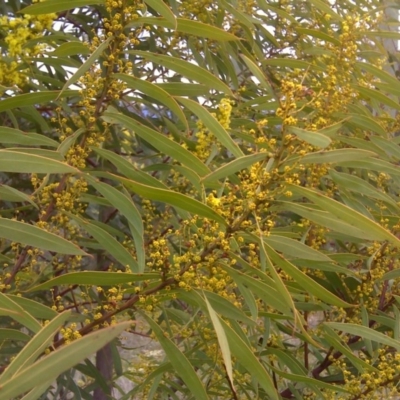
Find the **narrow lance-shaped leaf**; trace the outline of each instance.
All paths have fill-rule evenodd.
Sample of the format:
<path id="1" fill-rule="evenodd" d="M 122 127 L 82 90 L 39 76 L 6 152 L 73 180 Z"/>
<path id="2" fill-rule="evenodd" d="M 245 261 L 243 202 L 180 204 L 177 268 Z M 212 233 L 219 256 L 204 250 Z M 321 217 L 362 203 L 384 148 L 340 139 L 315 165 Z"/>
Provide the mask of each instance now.
<path id="1" fill-rule="evenodd" d="M 275 388 L 271 377 L 268 371 L 263 366 L 254 354 L 253 352 L 235 331 L 222 320 L 221 323 L 226 335 L 231 352 L 237 359 L 240 364 L 256 379 L 258 383 L 268 394 L 269 398 L 275 400 L 279 400 L 280 397 Z"/>
<path id="2" fill-rule="evenodd" d="M 365 180 L 353 175 L 342 173 L 333 170 L 329 170 L 329 174 L 337 184 L 339 184 L 343 189 L 359 193 L 385 202 L 392 205 L 394 207 L 398 208 L 397 203 L 387 194 L 382 192 L 377 188 L 365 181 Z"/>
<path id="3" fill-rule="evenodd" d="M 202 122 L 217 139 L 223 146 L 227 149 L 236 157 L 240 157 L 244 156 L 243 152 L 239 147 L 234 141 L 231 136 L 223 127 L 215 117 L 204 107 L 198 103 L 190 99 L 180 97 L 178 100 L 180 102 L 198 117 Z"/>
<path id="4" fill-rule="evenodd" d="M 286 255 L 290 256 L 294 258 L 299 258 L 307 260 L 321 261 L 328 262 L 334 262 L 328 256 L 315 249 L 310 247 L 299 241 L 294 239 L 279 235 L 271 235 L 263 237 L 264 242 L 271 246 L 275 250 L 281 252 Z"/>
<path id="5" fill-rule="evenodd" d="M 308 131 L 305 130 L 294 126 L 289 126 L 288 130 L 295 135 L 300 139 L 312 145 L 317 147 L 324 148 L 328 147 L 331 143 L 332 142 L 330 138 L 318 132 Z"/>
<path id="6" fill-rule="evenodd" d="M 260 85 L 266 89 L 267 89 L 268 93 L 272 95 L 274 95 L 272 91 L 271 86 L 267 80 L 263 71 L 249 58 L 242 54 L 241 55 L 241 56 L 243 60 L 254 76 L 260 83 Z"/>
<path id="7" fill-rule="evenodd" d="M 37 15 L 53 13 L 69 10 L 80 7 L 84 7 L 92 5 L 104 4 L 104 0 L 53 0 L 50 2 L 44 2 L 33 4 L 27 7 L 23 8 L 20 12 L 24 14 Z"/>
<path id="8" fill-rule="evenodd" d="M 231 383 L 231 387 L 234 389 L 233 370 L 230 350 L 227 338 L 218 316 L 205 296 L 204 295 L 204 299 L 206 303 L 209 314 L 217 336 L 218 342 L 220 347 L 226 370 L 227 375 Z"/>
<path id="9" fill-rule="evenodd" d="M 101 228 L 91 223 L 80 218 L 76 215 L 68 214 L 72 219 L 76 220 L 83 229 L 84 229 L 98 241 L 104 249 L 106 251 L 110 254 L 120 263 L 125 267 L 128 266 L 135 273 L 139 272 L 139 268 L 136 260 L 123 245 L 119 242 L 111 235 L 107 232 Z"/>
<path id="10" fill-rule="evenodd" d="M 146 95 L 160 102 L 170 109 L 185 125 L 188 130 L 188 123 L 184 114 L 181 108 L 174 98 L 167 92 L 159 86 L 151 82 L 125 74 L 118 73 L 113 75 L 116 79 L 120 79 L 128 84 L 130 89 L 138 90 L 142 92 Z"/>
<path id="11" fill-rule="evenodd" d="M 314 295 L 319 299 L 328 303 L 334 305 L 338 307 L 352 307 L 352 305 L 346 302 L 335 295 L 326 289 L 304 273 L 299 269 L 281 256 L 277 253 L 267 244 L 264 245 L 267 246 L 267 253 L 273 262 L 290 276 L 306 291 L 304 292 L 310 293 Z"/>
<path id="12" fill-rule="evenodd" d="M 368 160 L 372 157 L 376 155 L 374 152 L 360 149 L 335 149 L 337 150 L 323 151 L 309 153 L 304 156 L 294 157 L 286 161 L 282 166 L 297 164 L 295 163 L 300 163 L 305 165 L 310 164 L 322 164 L 329 163 L 336 164 L 346 162 L 350 162 L 360 160 Z"/>
<path id="13" fill-rule="evenodd" d="M 280 202 L 281 204 L 276 208 L 282 211 L 295 213 L 319 225 L 326 227 L 331 230 L 350 236 L 357 238 L 369 240 L 375 240 L 374 234 L 367 231 L 362 230 L 339 219 L 335 216 L 325 211 L 318 210 L 313 208 L 306 207 L 303 205 L 291 202 Z"/>
<path id="14" fill-rule="evenodd" d="M 148 127 L 125 115 L 116 113 L 106 112 L 102 118 L 108 122 L 119 123 L 131 130 L 137 135 L 145 140 L 164 154 L 168 155 L 180 162 L 185 166 L 193 170 L 201 176 L 209 173 L 210 171 L 207 166 L 200 161 L 195 155 L 173 140 L 158 132 Z"/>
<path id="15" fill-rule="evenodd" d="M 335 329 L 351 335 L 358 336 L 364 339 L 370 340 L 387 346 L 395 348 L 398 351 L 400 351 L 400 341 L 392 338 L 382 333 L 370 328 L 369 327 L 355 324 L 347 323 L 327 322 L 323 322 L 328 326 L 333 329 Z"/>
<path id="16" fill-rule="evenodd" d="M 50 345 L 54 338 L 54 336 L 67 320 L 70 316 L 71 312 L 69 310 L 58 315 L 47 324 L 39 330 L 29 342 L 18 354 L 7 367 L 7 368 L 0 377 L 0 385 L 13 377 L 20 370 L 28 367 L 36 361 L 36 360 L 46 348 Z"/>
<path id="17" fill-rule="evenodd" d="M 171 24 L 170 27 L 175 30 L 176 30 L 177 26 L 177 21 L 175 16 L 172 12 L 169 6 L 162 1 L 156 0 L 144 0 L 146 4 L 155 10 Z"/>
<path id="18" fill-rule="evenodd" d="M 146 60 L 161 65 L 178 73 L 181 74 L 188 79 L 196 81 L 205 85 L 211 89 L 218 90 L 232 96 L 230 88 L 224 83 L 208 71 L 207 70 L 182 59 L 164 55 L 155 54 L 150 52 L 140 51 L 129 51 L 128 53 L 141 56 Z"/>
<path id="19" fill-rule="evenodd" d="M 20 130 L 8 127 L 0 127 L 0 143 L 5 144 L 15 144 L 29 146 L 47 146 L 57 148 L 59 144 L 58 142 L 46 136 L 31 132 L 24 132 Z"/>
<path id="20" fill-rule="evenodd" d="M 84 271 L 80 272 L 73 272 L 56 277 L 30 289 L 29 292 L 44 290 L 61 285 L 92 285 L 109 286 L 120 285 L 126 283 L 150 280 L 155 280 L 160 278 L 159 273 L 140 273 L 138 274 L 128 273 L 106 272 L 94 271 Z"/>
<path id="21" fill-rule="evenodd" d="M 137 169 L 128 161 L 122 157 L 109 150 L 97 148 L 91 149 L 98 154 L 103 158 L 109 161 L 115 165 L 119 172 L 128 178 L 139 182 L 140 183 L 154 187 L 162 188 L 168 190 L 167 186 L 152 176 L 141 171 Z"/>
<path id="22" fill-rule="evenodd" d="M 131 322 L 124 322 L 95 332 L 74 341 L 70 344 L 61 348 L 42 358 L 33 364 L 21 371 L 2 385 L 1 394 L 5 399 L 15 398 L 35 387 L 56 379 L 61 374 L 74 366 L 82 360 L 90 356 L 114 338 L 130 327 Z"/>
<path id="23" fill-rule="evenodd" d="M 259 153 L 257 154 L 253 154 L 241 157 L 223 165 L 217 169 L 202 178 L 203 183 L 212 182 L 227 177 L 256 163 L 260 161 L 265 160 L 268 156 L 264 153 Z"/>
<path id="24" fill-rule="evenodd" d="M 8 294 L 7 297 L 13 301 L 21 307 L 33 317 L 39 319 L 50 320 L 57 316 L 58 312 L 47 306 L 39 302 L 20 296 Z"/>
<path id="25" fill-rule="evenodd" d="M 206 389 L 187 358 L 177 346 L 166 336 L 164 332 L 154 320 L 144 314 L 143 316 L 149 324 L 151 328 L 165 352 L 168 358 L 178 375 L 186 384 L 194 398 L 200 400 L 205 400 L 209 399 Z"/>
<path id="26" fill-rule="evenodd" d="M 289 184 L 287 185 L 288 189 L 295 193 L 299 194 L 311 200 L 323 210 L 327 211 L 341 220 L 361 230 L 368 232 L 375 237 L 375 240 L 387 240 L 395 246 L 400 246 L 400 240 L 387 230 L 375 222 L 369 219 L 360 213 L 342 204 L 337 201 L 327 197 L 321 193 L 310 189 Z"/>
<path id="27" fill-rule="evenodd" d="M 208 206 L 194 199 L 179 193 L 168 190 L 156 188 L 141 184 L 137 182 L 114 175 L 110 175 L 115 179 L 123 183 L 127 188 L 141 196 L 155 201 L 159 201 L 180 208 L 196 215 L 214 220 L 225 226 L 225 220 L 218 214 Z"/>
<path id="28" fill-rule="evenodd" d="M 45 231 L 38 227 L 21 222 L 4 218 L 0 218 L 0 237 L 15 242 L 38 248 L 63 254 L 80 255 L 86 255 L 86 253 L 74 244 L 67 240 L 50 232 Z"/>
<path id="29" fill-rule="evenodd" d="M 0 152 L 0 171 L 4 172 L 23 173 L 53 173 L 57 174 L 70 173 L 78 173 L 77 169 L 67 164 L 60 161 L 34 154 L 29 154 L 21 152 L 2 149 Z"/>
<path id="30" fill-rule="evenodd" d="M 111 40 L 110 36 L 106 41 L 102 42 L 98 47 L 84 63 L 80 67 L 68 80 L 63 87 L 59 94 L 58 99 L 66 89 L 73 84 L 78 81 L 79 78 L 84 75 L 84 73 L 88 71 L 93 65 L 108 46 Z"/>
<path id="31" fill-rule="evenodd" d="M 121 212 L 129 222 L 136 234 L 133 235 L 133 237 L 135 244 L 138 261 L 139 273 L 143 273 L 145 266 L 144 243 L 143 234 L 144 236 L 144 230 L 142 218 L 133 201 L 127 196 L 115 188 L 105 183 L 100 182 L 88 176 L 85 178 L 100 193 L 115 207 Z"/>
<path id="32" fill-rule="evenodd" d="M 44 104 L 57 99 L 60 97 L 72 96 L 78 94 L 78 91 L 72 90 L 66 90 L 64 91 L 46 91 L 27 93 L 11 97 L 5 99 L 0 101 L 0 112 L 21 107 L 29 106 L 39 104 Z"/>
<path id="33" fill-rule="evenodd" d="M 25 310 L 11 298 L 7 295 L 0 292 L 0 315 L 8 316 L 18 322 L 22 325 L 30 330 L 35 333 L 39 331 L 42 327 L 39 321 L 37 320 Z"/>
<path id="34" fill-rule="evenodd" d="M 9 186 L 0 184 L 0 201 L 22 202 L 26 202 L 30 203 L 33 207 L 38 208 L 37 204 L 32 200 L 30 196 L 22 192 L 21 192 L 14 188 Z"/>
<path id="35" fill-rule="evenodd" d="M 263 240 L 264 239 L 261 233 L 258 242 L 260 245 L 260 258 L 261 264 L 265 263 L 275 283 L 279 295 L 282 299 L 282 301 L 286 303 L 291 310 L 294 318 L 295 326 L 297 328 L 302 332 L 305 337 L 309 342 L 317 347 L 319 346 L 304 328 L 305 323 L 303 317 L 298 311 L 296 307 L 292 297 L 287 287 L 284 283 L 282 277 L 278 273 L 270 259 L 268 254 L 266 250 L 266 246 Z M 257 225 L 260 232 L 261 231 L 257 220 Z"/>

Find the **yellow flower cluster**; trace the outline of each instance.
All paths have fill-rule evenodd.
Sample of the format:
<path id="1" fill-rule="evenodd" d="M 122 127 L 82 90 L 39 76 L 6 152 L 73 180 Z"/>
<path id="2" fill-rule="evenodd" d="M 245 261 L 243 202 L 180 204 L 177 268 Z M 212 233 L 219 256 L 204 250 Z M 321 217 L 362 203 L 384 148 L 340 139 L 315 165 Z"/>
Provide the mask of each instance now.
<path id="1" fill-rule="evenodd" d="M 205 126 L 201 120 L 197 122 L 198 131 L 196 134 L 197 139 L 196 152 L 198 157 L 202 160 L 207 160 L 211 153 L 212 147 L 220 148 L 219 143 L 214 136 Z M 220 123 L 225 129 L 229 129 L 230 127 L 232 108 L 232 101 L 224 97 L 220 102 L 218 106 L 218 113 L 213 113 L 213 116 L 217 118 Z"/>
<path id="2" fill-rule="evenodd" d="M 43 50 L 43 46 L 39 44 L 35 44 L 40 37 L 44 36 L 46 30 L 50 30 L 57 14 L 45 14 L 43 15 L 24 15 L 20 17 L 16 17 L 0 16 L 0 32 L 4 37 L 4 41 L 6 45 L 5 54 L 0 54 L 0 85 L 9 86 L 23 86 L 27 80 L 28 74 L 28 70 L 19 68 L 23 62 L 29 62 L 28 58 L 34 57 L 41 54 Z"/>

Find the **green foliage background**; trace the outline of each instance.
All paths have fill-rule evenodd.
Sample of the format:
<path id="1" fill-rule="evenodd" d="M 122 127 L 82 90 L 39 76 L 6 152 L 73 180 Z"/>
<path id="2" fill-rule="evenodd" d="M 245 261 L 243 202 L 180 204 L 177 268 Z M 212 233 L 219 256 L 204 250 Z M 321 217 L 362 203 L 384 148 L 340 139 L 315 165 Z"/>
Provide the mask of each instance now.
<path id="1" fill-rule="evenodd" d="M 31 399 L 73 395 L 76 399 L 130 398 L 166 399 L 371 399 L 397 395 L 400 373 L 399 250 L 399 108 L 400 84 L 397 78 L 397 7 L 376 1 L 272 0 L 163 0 L 50 0 L 42 2 L 10 0 L 0 5 L 0 265 L 0 340 L 0 397 Z M 140 362 L 122 360 L 115 339 L 124 331 L 151 337 L 164 351 L 163 361 L 144 359 Z M 122 376 L 134 383 L 134 389 L 126 394 L 115 381 Z M 96 353 L 97 363 L 88 357 Z"/>

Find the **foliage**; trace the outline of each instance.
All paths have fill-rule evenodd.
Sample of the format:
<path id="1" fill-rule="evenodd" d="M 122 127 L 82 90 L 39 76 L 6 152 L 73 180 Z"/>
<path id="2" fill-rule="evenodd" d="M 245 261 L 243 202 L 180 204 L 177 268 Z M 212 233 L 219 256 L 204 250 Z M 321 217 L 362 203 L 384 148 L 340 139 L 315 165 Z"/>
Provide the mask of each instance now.
<path id="1" fill-rule="evenodd" d="M 319 0 L 185 0 L 68 0 L 35 1 L 9 0 L 0 4 L 0 145 L 0 174 L 1 352 L 0 397 L 32 399 L 72 395 L 79 400 L 111 395 L 124 398 L 247 399 L 369 399 L 397 394 L 400 374 L 399 247 L 399 110 L 400 85 L 394 72 L 398 61 L 385 40 L 399 40 L 399 34 L 382 26 L 398 26 L 379 1 Z M 152 338 L 163 349 L 163 359 L 122 360 L 115 341 L 104 346 L 123 331 Z M 122 376 L 133 382 L 134 388 L 125 394 L 115 381 Z M 101 367 L 102 354 L 108 350 L 111 358 Z M 88 357 L 97 351 L 97 365 Z"/>

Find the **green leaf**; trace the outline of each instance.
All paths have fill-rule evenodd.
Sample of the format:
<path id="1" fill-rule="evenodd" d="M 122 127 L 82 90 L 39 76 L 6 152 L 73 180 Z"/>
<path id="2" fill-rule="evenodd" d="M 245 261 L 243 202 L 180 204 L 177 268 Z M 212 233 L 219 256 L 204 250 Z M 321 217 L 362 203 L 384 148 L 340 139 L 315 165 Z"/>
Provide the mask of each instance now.
<path id="1" fill-rule="evenodd" d="M 393 157 L 396 161 L 400 160 L 400 147 L 393 142 L 393 140 L 388 140 L 382 137 L 374 136 L 370 137 L 371 142 L 383 150 L 387 155 L 393 159 Z"/>
<path id="2" fill-rule="evenodd" d="M 180 102 L 198 117 L 199 119 L 218 140 L 223 146 L 227 149 L 236 157 L 240 157 L 244 156 L 242 151 L 232 138 L 230 134 L 226 131 L 217 119 L 204 107 L 198 103 L 190 99 L 180 97 L 178 100 Z"/>
<path id="3" fill-rule="evenodd" d="M 210 172 L 209 168 L 194 155 L 182 146 L 166 136 L 148 127 L 125 115 L 116 113 L 106 112 L 103 117 L 104 120 L 111 123 L 119 123 L 131 130 L 137 135 L 145 140 L 164 154 L 170 156 L 180 162 L 185 166 L 194 170 L 198 175 L 202 176 Z"/>
<path id="4" fill-rule="evenodd" d="M 275 282 L 269 277 L 265 276 L 266 280 L 259 280 L 252 277 L 246 274 L 240 272 L 226 265 L 221 263 L 221 267 L 228 272 L 235 282 L 238 282 L 244 285 L 250 289 L 252 293 L 259 297 L 261 299 L 268 305 L 278 310 L 283 314 L 287 315 L 287 318 L 292 318 L 292 314 L 290 309 L 287 305 L 282 299 L 282 296 L 278 292 L 276 288 Z"/>
<path id="5" fill-rule="evenodd" d="M 86 175 L 86 180 L 116 208 L 123 214 L 134 230 L 133 238 L 135 243 L 136 252 L 138 260 L 138 272 L 141 273 L 145 270 L 145 254 L 143 234 L 144 236 L 144 230 L 142 217 L 132 200 L 127 196 L 115 188 L 105 183 L 100 182 Z"/>
<path id="6" fill-rule="evenodd" d="M 333 385 L 304 375 L 295 374 L 286 372 L 281 370 L 277 368 L 271 367 L 272 370 L 278 375 L 286 379 L 290 382 L 301 382 L 305 383 L 309 386 L 314 387 L 314 392 L 318 387 L 327 389 L 336 393 L 340 392 L 343 393 L 349 393 L 348 389 L 346 389 L 337 385 Z M 324 395 L 322 393 L 319 395 Z"/>
<path id="7" fill-rule="evenodd" d="M 164 331 L 159 326 L 159 325 L 146 315 L 143 316 L 149 324 L 153 332 L 156 336 L 178 376 L 184 381 L 190 391 L 191 395 L 196 399 L 201 400 L 205 400 L 209 398 L 205 387 L 187 358 L 175 344 L 166 336 Z"/>
<path id="8" fill-rule="evenodd" d="M 332 262 L 330 258 L 324 254 L 312 248 L 297 240 L 282 236 L 278 235 L 272 235 L 262 237 L 264 242 L 270 246 L 275 250 L 281 252 L 286 255 L 291 257 L 309 260 L 317 261 Z"/>
<path id="9" fill-rule="evenodd" d="M 341 116 L 349 117 L 349 119 L 343 123 L 346 125 L 347 124 L 354 125 L 363 129 L 363 130 L 376 132 L 380 135 L 385 136 L 386 132 L 384 128 L 375 120 L 371 118 L 364 115 L 357 114 L 351 113 L 353 114 L 344 114 Z"/>
<path id="10" fill-rule="evenodd" d="M 222 327 L 224 328 L 225 334 L 228 340 L 229 347 L 233 355 L 237 358 L 238 362 L 242 365 L 266 392 L 271 399 L 275 400 L 279 400 L 280 397 L 275 388 L 271 376 L 256 357 L 253 352 L 235 331 L 222 320 L 221 321 Z"/>
<path id="11" fill-rule="evenodd" d="M 35 226 L 14 220 L 0 218 L 0 237 L 11 241 L 38 248 L 63 254 L 80 255 L 87 255 L 86 253 L 74 244 L 63 238 L 52 233 L 43 230 Z"/>
<path id="12" fill-rule="evenodd" d="M 377 372 L 377 369 L 368 363 L 364 361 L 355 355 L 352 350 L 348 345 L 344 343 L 341 337 L 331 328 L 325 323 L 320 326 L 325 330 L 324 339 L 332 346 L 337 350 L 344 354 L 348 359 L 358 370 L 361 374 L 365 371 L 372 371 Z"/>
<path id="13" fill-rule="evenodd" d="M 339 20 L 341 21 L 342 19 L 333 9 L 329 1 L 319 0 L 310 0 L 310 2 L 315 8 L 319 10 L 323 13 L 329 15 L 335 19 L 335 20 Z"/>
<path id="14" fill-rule="evenodd" d="M 304 289 L 306 293 L 310 293 L 319 299 L 327 303 L 335 306 L 344 308 L 349 307 L 354 307 L 350 304 L 341 299 L 326 289 L 295 266 L 281 256 L 277 253 L 267 244 L 264 244 L 267 246 L 267 253 L 271 260 L 280 268 L 293 278 L 294 281 L 300 285 Z"/>
<path id="15" fill-rule="evenodd" d="M 94 353 L 117 336 L 130 327 L 131 322 L 124 322 L 95 332 L 74 341 L 71 344 L 64 346 L 39 360 L 25 369 L 21 370 L 15 376 L 2 384 L 1 393 L 5 399 L 15 398 L 37 386 L 55 379 L 65 371 L 71 368 L 81 361 Z"/>
<path id="16" fill-rule="evenodd" d="M 363 62 L 356 62 L 355 65 L 358 70 L 364 70 L 370 73 L 376 77 L 396 88 L 400 88 L 400 83 L 396 76 L 389 73 L 371 64 Z"/>
<path id="17" fill-rule="evenodd" d="M 81 42 L 75 41 L 70 41 L 72 42 L 67 42 L 62 44 L 53 51 L 48 53 L 51 56 L 63 57 L 67 56 L 76 55 L 86 55 L 90 54 L 90 51 L 88 46 Z"/>
<path id="18" fill-rule="evenodd" d="M 361 230 L 367 232 L 377 240 L 381 240 L 382 241 L 387 240 L 395 246 L 400 246 L 400 240 L 386 229 L 358 212 L 342 204 L 337 201 L 323 195 L 322 193 L 306 188 L 288 184 L 288 189 L 307 198 L 315 203 L 323 210 L 328 212 L 340 220 Z"/>
<path id="19" fill-rule="evenodd" d="M 295 157 L 287 160 L 283 165 L 292 165 L 296 163 L 300 163 L 304 165 L 309 164 L 320 164 L 329 163 L 336 164 L 345 162 L 350 161 L 356 161 L 361 160 L 368 159 L 376 154 L 370 151 L 363 150 L 359 149 L 346 149 L 341 149 L 326 151 L 321 151 L 307 154 L 304 156 Z"/>
<path id="20" fill-rule="evenodd" d="M 386 96 L 382 93 L 381 92 L 374 89 L 364 87 L 357 85 L 352 85 L 355 90 L 359 93 L 368 98 L 370 98 L 388 106 L 394 109 L 400 110 L 400 106 L 397 102 Z"/>
<path id="21" fill-rule="evenodd" d="M 49 280 L 39 285 L 29 289 L 29 292 L 44 290 L 46 290 L 59 285 L 85 285 L 108 286 L 112 286 L 141 281 L 159 279 L 161 276 L 157 273 L 141 273 L 137 274 L 129 273 L 106 272 L 92 271 L 89 272 L 85 271 L 80 272 L 74 272 L 65 274 Z"/>
<path id="22" fill-rule="evenodd" d="M 177 24 L 176 31 L 182 33 L 218 41 L 236 41 L 241 39 L 234 35 L 220 28 L 194 20 L 182 18 L 177 18 Z M 140 25 L 154 25 L 168 28 L 172 28 L 171 22 L 164 18 L 154 17 L 141 17 L 136 20 L 128 24 L 127 28 Z"/>
<path id="23" fill-rule="evenodd" d="M 176 31 L 184 33 L 191 35 L 202 37 L 212 40 L 221 41 L 236 41 L 241 39 L 232 34 L 212 25 L 206 24 L 196 20 L 181 18 L 177 18 L 177 26 Z"/>
<path id="24" fill-rule="evenodd" d="M 155 0 L 144 0 L 145 3 L 159 13 L 169 23 L 171 28 L 175 30 L 177 29 L 177 21 L 175 16 L 169 7 L 163 1 Z"/>
<path id="25" fill-rule="evenodd" d="M 52 1 L 36 3 L 22 9 L 20 13 L 24 14 L 37 15 L 53 13 L 69 10 L 80 7 L 83 7 L 91 5 L 97 5 L 104 4 L 104 0 L 50 0 Z"/>
<path id="26" fill-rule="evenodd" d="M 151 199 L 151 200 L 163 202 L 182 209 L 196 215 L 214 220 L 218 222 L 222 225 L 226 224 L 225 220 L 218 214 L 208 206 L 194 199 L 182 194 L 168 190 L 151 187 L 146 185 L 114 175 L 112 175 L 113 178 L 121 182 L 132 191 L 145 198 Z"/>
<path id="27" fill-rule="evenodd" d="M 62 162 L 64 158 L 61 153 L 57 151 L 38 148 L 32 148 L 12 147 L 8 147 L 7 151 L 20 153 L 24 153 L 26 154 L 39 156 L 44 158 Z"/>
<path id="28" fill-rule="evenodd" d="M 286 67 L 294 69 L 309 69 L 313 67 L 311 64 L 305 61 L 292 58 L 282 57 L 284 58 L 270 58 L 263 61 L 263 64 L 274 66 L 282 67 Z"/>
<path id="29" fill-rule="evenodd" d="M 18 322 L 22 325 L 30 330 L 35 333 L 39 331 L 42 327 L 40 323 L 34 317 L 7 295 L 0 292 L 0 315 L 8 316 Z"/>
<path id="30" fill-rule="evenodd" d="M 68 80 L 64 85 L 59 94 L 58 99 L 66 89 L 70 86 L 77 82 L 79 78 L 83 76 L 96 62 L 99 57 L 100 57 L 111 41 L 112 37 L 110 37 L 100 44 L 97 48 L 79 68 Z"/>
<path id="31" fill-rule="evenodd" d="M 179 105 L 173 97 L 167 92 L 158 85 L 148 81 L 125 74 L 120 74 L 118 73 L 113 75 L 115 78 L 120 79 L 128 84 L 131 89 L 138 90 L 142 92 L 146 95 L 160 102 L 166 106 L 184 123 L 186 128 L 188 128 L 188 123 L 186 119 L 185 115 Z"/>
<path id="32" fill-rule="evenodd" d="M 0 171 L 4 172 L 25 173 L 77 173 L 77 169 L 65 163 L 49 158 L 33 154 L 24 153 L 17 151 L 13 151 L 2 149 L 0 152 Z"/>
<path id="33" fill-rule="evenodd" d="M 333 329 L 335 329 L 348 334 L 360 337 L 364 339 L 373 341 L 394 348 L 398 351 L 400 351 L 400 341 L 391 338 L 382 333 L 368 327 L 360 325 L 348 323 L 324 322 L 323 324 Z"/>
<path id="34" fill-rule="evenodd" d="M 58 331 L 72 314 L 69 310 L 58 315 L 43 327 L 40 324 L 40 330 L 37 330 L 35 335 L 23 349 L 18 354 L 7 367 L 7 368 L 0 377 L 0 384 L 1 386 L 15 375 L 22 369 L 27 368 L 35 362 L 35 361 L 52 342 Z"/>
<path id="35" fill-rule="evenodd" d="M 223 165 L 217 169 L 202 178 L 202 181 L 205 183 L 216 181 L 227 177 L 252 165 L 260 161 L 267 159 L 268 155 L 265 153 L 256 153 L 258 154 L 253 154 L 241 157 L 238 158 L 230 162 Z"/>
<path id="36" fill-rule="evenodd" d="M 60 97 L 64 97 L 71 96 L 78 94 L 78 91 L 72 90 L 66 91 L 46 91 L 27 93 L 11 97 L 5 99 L 0 101 L 0 112 L 21 107 L 29 106 L 39 104 L 44 104 L 49 102 L 54 101 Z"/>
<path id="37" fill-rule="evenodd" d="M 214 310 L 224 317 L 236 321 L 240 321 L 240 322 L 250 326 L 254 326 L 255 322 L 228 300 L 215 293 L 205 290 L 201 292 L 207 298 Z M 200 292 L 194 290 L 189 293 L 185 292 L 179 293 L 179 297 L 185 301 L 194 300 L 202 309 L 207 310 L 207 307 Z"/>
<path id="38" fill-rule="evenodd" d="M 57 311 L 38 302 L 27 298 L 15 295 L 8 294 L 7 297 L 13 301 L 21 307 L 33 317 L 46 320 L 50 320 L 58 315 Z"/>
<path id="39" fill-rule="evenodd" d="M 16 341 L 28 341 L 32 338 L 30 336 L 18 330 L 14 329 L 0 329 L 0 341 L 2 342 L 7 340 Z"/>
<path id="40" fill-rule="evenodd" d="M 26 133 L 20 130 L 7 127 L 0 127 L 0 143 L 5 144 L 13 144 L 27 146 L 47 146 L 55 148 L 59 146 L 58 142 L 43 135 L 31 132 Z"/>
<path id="41" fill-rule="evenodd" d="M 292 133 L 298 137 L 300 139 L 316 147 L 324 148 L 328 147 L 331 143 L 332 142 L 330 138 L 329 137 L 317 132 L 309 131 L 303 130 L 305 129 L 298 128 L 294 126 L 290 126 L 289 128 L 288 126 L 288 131 Z"/>
<path id="42" fill-rule="evenodd" d="M 232 390 L 236 392 L 234 388 L 233 372 L 231 356 L 230 350 L 227 338 L 224 329 L 221 324 L 220 319 L 205 296 L 204 298 L 210 317 L 212 323 L 215 331 L 224 362 L 225 367 L 227 375 L 231 383 Z"/>
<path id="43" fill-rule="evenodd" d="M 264 73 L 251 59 L 247 57 L 243 54 L 240 54 L 241 57 L 251 72 L 254 76 L 260 83 L 261 86 L 268 90 L 269 93 L 272 94 L 272 91 L 271 86 L 267 80 Z"/>
<path id="44" fill-rule="evenodd" d="M 150 175 L 143 172 L 135 168 L 134 165 L 122 157 L 108 150 L 99 148 L 93 148 L 92 150 L 98 154 L 103 158 L 109 161 L 116 166 L 120 173 L 124 175 L 128 178 L 149 186 L 156 187 L 169 190 L 164 184 L 155 178 Z"/>
<path id="45" fill-rule="evenodd" d="M 218 90 L 227 94 L 228 95 L 232 95 L 230 88 L 224 83 L 208 71 L 205 69 L 181 59 L 169 56 L 156 54 L 144 51 L 129 51 L 128 53 L 141 56 L 146 60 L 156 64 L 161 65 L 178 73 L 181 74 L 188 79 L 193 80 L 205 85 L 210 89 Z"/>
<path id="46" fill-rule="evenodd" d="M 379 191 L 379 189 L 370 184 L 363 179 L 356 176 L 344 173 L 340 173 L 330 169 L 329 174 L 333 180 L 344 189 L 362 194 L 378 200 L 381 200 L 391 205 L 396 208 L 398 208 L 397 203 L 389 196 L 386 193 Z"/>
<path id="47" fill-rule="evenodd" d="M 172 82 L 167 82 L 165 83 L 156 83 L 155 85 L 159 87 L 173 96 L 181 96 L 196 97 L 208 94 L 209 90 L 207 86 L 202 84 L 196 84 L 177 82 L 176 83 Z"/>
<path id="48" fill-rule="evenodd" d="M 125 267 L 129 266 L 132 272 L 139 272 L 139 268 L 138 264 L 136 260 L 127 249 L 110 234 L 101 228 L 75 215 L 67 213 L 71 218 L 78 222 L 78 224 L 90 234 L 102 247 L 106 251 L 114 257 L 121 265 Z"/>
<path id="49" fill-rule="evenodd" d="M 26 202 L 30 203 L 33 207 L 38 208 L 37 204 L 26 194 L 17 190 L 17 189 L 13 188 L 9 186 L 0 184 L 0 201 L 21 202 Z"/>
<path id="50" fill-rule="evenodd" d="M 324 32 L 320 30 L 311 29 L 299 27 L 297 27 L 296 30 L 299 33 L 303 35 L 307 35 L 324 41 L 332 43 L 337 46 L 340 46 L 341 44 L 340 40 L 332 36 L 331 36 Z"/>
<path id="51" fill-rule="evenodd" d="M 325 211 L 322 211 L 304 206 L 299 204 L 286 202 L 281 202 L 282 205 L 277 208 L 285 212 L 289 211 L 297 214 L 319 225 L 326 227 L 331 230 L 347 235 L 357 238 L 369 240 L 375 240 L 375 236 L 368 231 L 364 231 L 341 220 L 337 218 L 333 215 Z"/>
<path id="52" fill-rule="evenodd" d="M 373 38 L 377 36 L 380 37 L 387 39 L 391 39 L 400 40 L 400 32 L 392 31 L 384 31 L 378 30 L 380 31 L 367 31 L 359 32 L 357 33 L 361 36 L 371 37 Z"/>
<path id="53" fill-rule="evenodd" d="M 373 171 L 384 172 L 388 174 L 393 177 L 400 176 L 400 169 L 395 165 L 386 161 L 375 158 L 370 158 L 366 160 L 349 161 L 337 163 L 339 165 L 345 167 L 365 169 L 369 171 L 371 170 Z"/>

